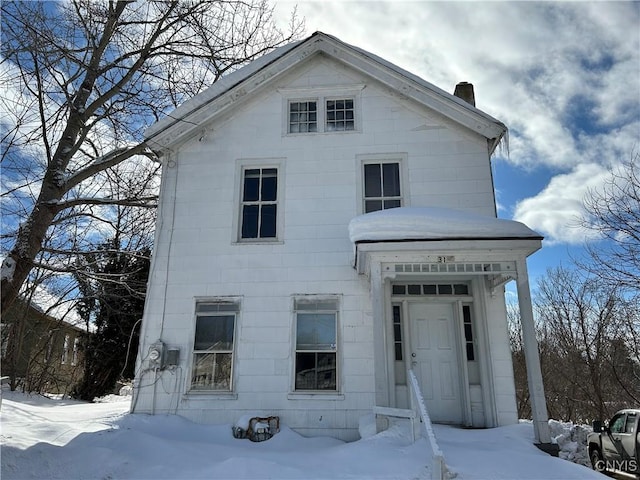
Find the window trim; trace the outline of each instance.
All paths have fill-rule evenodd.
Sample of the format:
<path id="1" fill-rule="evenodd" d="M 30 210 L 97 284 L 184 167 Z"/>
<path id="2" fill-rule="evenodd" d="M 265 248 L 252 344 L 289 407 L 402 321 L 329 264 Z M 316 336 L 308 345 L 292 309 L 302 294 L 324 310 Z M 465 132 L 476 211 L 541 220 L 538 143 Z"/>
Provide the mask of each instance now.
<path id="1" fill-rule="evenodd" d="M 234 393 L 235 385 L 235 365 L 237 357 L 238 331 L 238 326 L 241 309 L 241 299 L 238 297 L 218 297 L 214 298 L 196 298 L 194 304 L 194 313 L 191 334 L 192 343 L 191 344 L 189 370 L 186 379 L 186 394 L 210 394 L 214 395 L 227 396 Z M 199 389 L 193 388 L 193 379 L 195 355 L 203 352 L 195 349 L 197 320 L 199 316 L 228 316 L 233 313 L 234 320 L 232 345 L 230 350 L 231 356 L 231 369 L 229 379 L 229 389 Z M 204 312 L 198 312 L 198 305 L 209 305 L 228 306 L 228 308 L 223 310 Z"/>
<path id="2" fill-rule="evenodd" d="M 342 351 L 340 329 L 340 319 L 341 295 L 336 294 L 334 295 L 295 295 L 292 299 L 292 355 L 290 397 L 305 398 L 329 398 L 342 399 L 341 362 Z M 297 356 L 298 350 L 297 345 L 298 313 L 306 313 L 333 313 L 335 317 L 335 348 L 332 350 L 322 350 L 325 352 L 331 352 L 335 353 L 335 383 L 336 381 L 335 389 L 327 389 L 323 390 L 315 389 L 296 389 L 296 378 Z M 307 309 L 303 308 L 305 303 L 309 304 L 322 302 L 333 302 L 335 305 L 335 309 Z"/>
<path id="3" fill-rule="evenodd" d="M 234 236 L 231 242 L 234 245 L 261 244 L 279 244 L 283 243 L 284 234 L 285 176 L 285 167 L 286 163 L 284 158 L 260 158 L 254 159 L 242 158 L 236 160 L 236 178 L 234 183 L 235 195 L 235 208 L 233 211 L 232 231 Z M 276 236 L 263 238 L 242 238 L 243 195 L 244 185 L 244 171 L 254 169 L 267 169 L 274 167 L 277 171 L 276 216 Z"/>
<path id="4" fill-rule="evenodd" d="M 410 198 L 408 170 L 408 154 L 404 152 L 396 152 L 394 153 L 360 154 L 356 155 L 356 166 L 358 173 L 358 181 L 356 186 L 357 209 L 358 214 L 365 214 L 365 208 L 364 185 L 365 180 L 364 167 L 368 164 L 397 163 L 399 167 L 400 195 L 401 208 L 410 206 Z"/>

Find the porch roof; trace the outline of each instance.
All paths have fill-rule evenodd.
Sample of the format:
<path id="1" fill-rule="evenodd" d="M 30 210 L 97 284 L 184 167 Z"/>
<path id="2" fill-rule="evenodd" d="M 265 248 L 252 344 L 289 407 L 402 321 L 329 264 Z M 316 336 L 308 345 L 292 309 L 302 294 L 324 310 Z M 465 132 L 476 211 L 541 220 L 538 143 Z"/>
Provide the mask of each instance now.
<path id="1" fill-rule="evenodd" d="M 445 240 L 512 240 L 523 239 L 541 241 L 543 237 L 520 222 L 475 214 L 452 209 L 433 207 L 401 207 L 392 209 L 378 211 L 369 213 L 353 218 L 349 224 L 349 232 L 350 240 L 354 243 Z"/>

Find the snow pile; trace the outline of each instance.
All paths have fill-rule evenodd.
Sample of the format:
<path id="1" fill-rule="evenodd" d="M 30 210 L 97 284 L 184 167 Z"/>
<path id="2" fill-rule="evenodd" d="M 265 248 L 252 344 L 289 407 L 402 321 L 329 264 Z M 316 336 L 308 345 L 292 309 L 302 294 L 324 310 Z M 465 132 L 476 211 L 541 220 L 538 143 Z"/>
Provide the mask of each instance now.
<path id="1" fill-rule="evenodd" d="M 592 432 L 592 427 L 585 425 L 576 425 L 570 422 L 561 422 L 554 420 L 549 420 L 550 431 L 553 443 L 557 443 L 560 449 L 559 457 L 584 466 L 590 467 L 591 465 L 587 449 L 587 435 Z"/>
<path id="2" fill-rule="evenodd" d="M 162 479 L 301 479 L 365 479 L 425 480 L 430 478 L 427 455 L 427 444 L 423 438 L 411 444 L 406 426 L 395 424 L 382 433 L 372 434 L 372 415 L 362 419 L 361 427 L 367 438 L 351 443 L 325 437 L 305 438 L 283 425 L 279 433 L 267 441 L 257 443 L 233 438 L 230 425 L 199 425 L 175 415 L 156 415 L 128 414 L 131 396 L 107 396 L 97 404 L 7 392 L 0 413 L 2 425 L 2 479 L 117 479 L 121 480 Z M 602 479 L 601 475 L 585 467 L 547 455 L 534 446 L 532 424 L 522 424 L 492 429 L 464 429 L 434 424 L 434 430 L 449 467 L 459 480 L 502 479 L 540 480 Z M 245 426 L 248 420 L 242 417 L 235 424 Z"/>
<path id="3" fill-rule="evenodd" d="M 351 242 L 370 241 L 416 240 L 451 239 L 502 239 L 509 238 L 542 239 L 541 235 L 519 222 L 474 214 L 451 209 L 430 207 L 402 207 L 372 212 L 353 218 L 349 225 L 349 234 Z"/>

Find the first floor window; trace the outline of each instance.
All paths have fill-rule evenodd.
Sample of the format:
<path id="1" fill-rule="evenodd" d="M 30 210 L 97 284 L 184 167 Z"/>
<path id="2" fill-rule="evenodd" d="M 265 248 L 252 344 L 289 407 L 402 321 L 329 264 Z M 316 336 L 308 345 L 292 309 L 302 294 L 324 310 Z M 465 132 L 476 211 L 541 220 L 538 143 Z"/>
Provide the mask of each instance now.
<path id="1" fill-rule="evenodd" d="M 310 390 L 337 391 L 337 322 L 338 302 L 334 299 L 324 300 L 300 298 L 295 300 L 296 335 L 295 354 L 295 390 L 299 391 Z"/>
<path id="2" fill-rule="evenodd" d="M 400 166 L 398 162 L 383 162 L 379 163 L 368 163 L 364 164 L 364 212 L 367 213 L 375 211 L 399 207 L 402 206 L 402 202 L 400 182 Z"/>
<path id="3" fill-rule="evenodd" d="M 200 390 L 232 391 L 232 376 L 235 323 L 239 305 L 233 302 L 197 302 L 196 307 L 196 323 L 191 381 L 191 390 Z"/>

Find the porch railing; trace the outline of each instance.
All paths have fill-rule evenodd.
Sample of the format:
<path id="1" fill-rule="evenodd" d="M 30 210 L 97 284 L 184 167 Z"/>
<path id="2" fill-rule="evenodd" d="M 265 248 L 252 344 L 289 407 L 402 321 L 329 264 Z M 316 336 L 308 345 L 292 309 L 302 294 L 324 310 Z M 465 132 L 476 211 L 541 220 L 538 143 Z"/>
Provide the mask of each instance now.
<path id="1" fill-rule="evenodd" d="M 412 369 L 408 369 L 408 373 L 411 407 L 421 419 L 421 434 L 426 440 L 428 448 L 428 453 L 431 459 L 431 480 L 447 480 L 449 477 L 447 468 L 443 454 L 438 445 L 434 434 L 430 418 L 427 411 L 425 402 L 416 377 Z"/>

